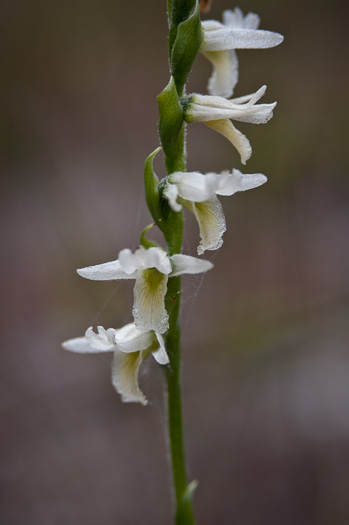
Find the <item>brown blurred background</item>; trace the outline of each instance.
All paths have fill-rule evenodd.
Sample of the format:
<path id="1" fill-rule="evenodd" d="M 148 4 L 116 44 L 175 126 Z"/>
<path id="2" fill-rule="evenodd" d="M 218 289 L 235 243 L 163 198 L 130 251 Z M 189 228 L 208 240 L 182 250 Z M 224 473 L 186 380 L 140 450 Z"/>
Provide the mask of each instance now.
<path id="1" fill-rule="evenodd" d="M 132 286 L 128 283 L 92 283 L 78 277 L 74 269 L 114 259 L 121 248 L 136 248 L 141 229 L 151 221 L 143 199 L 143 159 L 158 146 L 156 96 L 168 81 L 165 1 L 73 0 L 2 0 L 0 6 L 2 63 L 0 135 L 2 184 L 1 227 L 2 308 L 0 397 L 1 443 L 1 491 L 0 522 L 5 525 L 107 525 L 170 524 L 172 520 L 163 416 L 162 371 L 150 361 L 143 366 L 141 382 L 151 404 L 147 407 L 122 404 L 110 385 L 110 356 L 82 356 L 65 353 L 60 347 L 61 340 L 81 335 L 90 324 L 118 327 L 131 320 Z M 198 525 L 343 525 L 349 523 L 349 364 L 348 129 L 347 3 L 240 0 L 241 9 L 260 13 L 263 28 L 283 32 L 286 41 L 277 49 L 239 52 L 240 81 L 235 92 L 237 97 L 269 84 L 265 102 L 279 101 L 273 120 L 266 126 L 238 125 L 252 143 L 253 155 L 243 172 L 265 172 L 270 182 L 257 190 L 222 199 L 228 226 L 219 254 L 208 254 L 216 269 L 205 276 L 185 278 L 183 315 L 185 424 L 190 479 L 200 479 L 195 501 Z M 191 125 L 188 131 L 188 169 L 206 172 L 242 167 L 229 142 L 202 125 Z M 204 93 L 211 66 L 199 56 L 187 89 Z M 194 255 L 198 241 L 197 224 L 187 215 L 184 251 Z M 210 17 L 220 19 L 222 9 L 236 7 L 226 0 L 214 0 Z M 160 155 L 155 166 L 159 176 L 165 175 Z"/>

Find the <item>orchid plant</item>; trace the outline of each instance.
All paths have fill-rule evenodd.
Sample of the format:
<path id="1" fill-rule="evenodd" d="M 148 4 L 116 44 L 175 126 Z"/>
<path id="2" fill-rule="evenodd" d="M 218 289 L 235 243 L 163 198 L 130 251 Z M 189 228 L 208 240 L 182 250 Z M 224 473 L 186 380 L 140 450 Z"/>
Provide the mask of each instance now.
<path id="1" fill-rule="evenodd" d="M 124 402 L 136 402 L 146 405 L 147 400 L 138 383 L 138 374 L 141 363 L 151 354 L 164 369 L 167 389 L 167 419 L 175 502 L 175 521 L 177 525 L 191 525 L 195 522 L 192 507 L 192 495 L 197 483 L 187 481 L 182 425 L 181 386 L 181 344 L 180 323 L 181 275 L 205 273 L 213 267 L 210 261 L 182 254 L 183 224 L 183 207 L 193 213 L 198 221 L 200 236 L 197 252 L 200 256 L 207 250 L 217 250 L 222 246 L 226 223 L 221 203 L 216 195 L 227 196 L 263 185 L 267 179 L 264 174 L 243 174 L 237 168 L 219 173 L 187 172 L 185 139 L 187 123 L 202 122 L 227 138 L 238 151 L 243 165 L 251 157 L 252 149 L 247 137 L 234 127 L 232 121 L 260 124 L 265 123 L 272 117 L 276 103 L 258 104 L 264 94 L 267 87 L 263 86 L 255 93 L 232 99 L 232 94 L 238 80 L 237 49 L 268 48 L 276 46 L 284 40 L 280 34 L 258 29 L 260 20 L 256 14 L 249 13 L 244 17 L 240 9 L 223 11 L 223 23 L 213 20 L 200 21 L 200 5 L 198 0 L 168 0 L 170 81 L 157 98 L 160 116 L 159 129 L 161 145 L 146 158 L 144 170 L 145 198 L 154 222 L 163 234 L 166 247 L 162 247 L 147 238 L 147 232 L 154 224 L 144 228 L 140 236 L 140 245 L 136 250 L 122 249 L 117 260 L 76 270 L 85 279 L 105 281 L 126 279 L 135 280 L 133 314 L 134 321 L 119 329 L 98 327 L 96 332 L 90 326 L 83 336 L 67 340 L 62 345 L 64 349 L 78 353 L 113 352 L 112 383 Z M 186 94 L 185 87 L 189 73 L 199 51 L 212 63 L 213 72 L 208 84 L 208 94 Z M 162 148 L 168 175 L 159 181 L 153 169 L 153 160 Z"/>

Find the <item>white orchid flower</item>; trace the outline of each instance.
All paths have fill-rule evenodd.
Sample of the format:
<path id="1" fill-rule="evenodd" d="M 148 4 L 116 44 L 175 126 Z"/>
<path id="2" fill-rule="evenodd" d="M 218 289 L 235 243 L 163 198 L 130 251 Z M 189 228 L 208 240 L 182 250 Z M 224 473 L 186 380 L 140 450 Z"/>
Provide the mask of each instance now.
<path id="1" fill-rule="evenodd" d="M 259 49 L 275 47 L 283 41 L 283 36 L 277 33 L 258 29 L 260 21 L 259 16 L 253 13 L 248 13 L 245 18 L 242 12 L 238 7 L 233 11 L 229 10 L 223 11 L 223 23 L 214 20 L 210 20 L 202 22 L 202 27 L 204 31 L 204 40 L 200 50 L 210 61 L 213 66 L 213 72 L 208 84 L 208 90 L 210 94 L 230 98 L 238 80 L 238 61 L 235 49 Z"/>
<path id="2" fill-rule="evenodd" d="M 97 327 L 98 334 L 94 332 L 92 327 L 88 327 L 84 337 L 79 337 L 68 340 L 62 343 L 63 348 L 72 352 L 81 353 L 91 353 L 114 352 L 112 368 L 112 384 L 121 397 L 124 402 L 139 402 L 145 405 L 147 401 L 143 393 L 140 389 L 138 383 L 139 368 L 143 360 L 151 353 L 157 362 L 162 365 L 168 364 L 169 360 L 165 347 L 163 337 L 159 334 L 152 331 L 146 332 L 142 332 L 135 327 L 134 323 L 130 323 L 117 330 L 110 328 L 106 330 L 101 326 Z"/>
<path id="3" fill-rule="evenodd" d="M 133 315 L 136 327 L 143 332 L 153 330 L 160 334 L 165 332 L 168 328 L 168 314 L 165 307 L 165 299 L 168 278 L 184 274 L 195 274 L 208 271 L 213 265 L 208 261 L 181 254 L 175 254 L 170 257 L 161 248 L 153 247 L 146 249 L 142 246 L 133 253 L 128 248 L 120 251 L 118 260 L 76 270 L 78 274 L 88 279 L 104 281 L 126 279 L 135 279 Z"/>
<path id="4" fill-rule="evenodd" d="M 242 164 L 245 164 L 252 154 L 252 149 L 249 141 L 245 135 L 235 128 L 230 119 L 243 122 L 258 124 L 262 124 L 267 122 L 273 117 L 273 110 L 276 105 L 276 102 L 269 104 L 256 104 L 266 91 L 266 86 L 262 86 L 256 93 L 238 98 L 228 100 L 222 97 L 208 95 L 192 94 L 184 101 L 183 106 L 184 117 L 187 122 L 203 122 L 208 126 L 225 136 L 236 148 L 240 155 Z"/>
<path id="5" fill-rule="evenodd" d="M 233 169 L 232 173 L 224 172 L 220 174 L 212 173 L 203 174 L 196 172 L 185 173 L 181 172 L 175 172 L 168 177 L 168 181 L 164 191 L 164 195 L 168 200 L 169 204 L 174 211 L 180 211 L 183 205 L 193 213 L 198 221 L 200 233 L 201 241 L 197 249 L 199 255 L 203 254 L 205 250 L 216 250 L 220 248 L 223 242 L 222 237 L 226 229 L 225 217 L 217 195 L 226 196 L 230 196 L 240 191 L 243 191 L 257 187 L 265 183 L 268 179 L 262 174 L 242 174 L 239 170 Z"/>

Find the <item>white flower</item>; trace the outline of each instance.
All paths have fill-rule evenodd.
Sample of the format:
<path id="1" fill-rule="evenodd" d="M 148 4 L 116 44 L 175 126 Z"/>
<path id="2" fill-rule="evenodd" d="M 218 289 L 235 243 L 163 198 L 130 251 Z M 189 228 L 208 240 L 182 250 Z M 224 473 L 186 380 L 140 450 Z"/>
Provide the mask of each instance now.
<path id="1" fill-rule="evenodd" d="M 283 41 L 283 36 L 277 33 L 258 29 L 260 21 L 259 16 L 253 13 L 248 13 L 245 18 L 240 9 L 236 7 L 235 11 L 227 10 L 223 12 L 223 24 L 214 20 L 210 20 L 202 22 L 202 27 L 204 31 L 204 40 L 200 50 L 210 61 L 213 66 L 213 73 L 209 81 L 208 90 L 210 94 L 226 97 L 231 97 L 238 80 L 238 61 L 235 49 L 258 49 L 275 47 Z"/>
<path id="2" fill-rule="evenodd" d="M 182 208 L 182 204 L 189 210 L 194 213 L 199 225 L 201 241 L 197 249 L 199 255 L 203 254 L 205 250 L 217 250 L 223 244 L 222 237 L 226 229 L 225 217 L 220 203 L 216 195 L 230 196 L 239 191 L 243 191 L 257 187 L 265 183 L 268 179 L 262 174 L 250 174 L 244 175 L 239 170 L 233 169 L 232 173 L 224 172 L 220 174 L 212 173 L 203 174 L 196 172 L 186 173 L 180 172 L 176 172 L 170 175 L 163 195 L 168 199 L 170 205 L 173 210 L 179 212 Z"/>
<path id="3" fill-rule="evenodd" d="M 146 249 L 142 246 L 133 253 L 128 248 L 120 251 L 118 260 L 77 270 L 78 274 L 88 279 L 106 281 L 124 279 L 135 279 L 133 313 L 136 327 L 140 330 L 145 332 L 152 330 L 160 334 L 165 332 L 168 328 L 168 316 L 164 301 L 167 289 L 168 278 L 184 274 L 195 274 L 205 272 L 213 267 L 211 262 L 180 254 L 175 254 L 170 257 L 161 248 L 153 247 Z"/>
<path id="4" fill-rule="evenodd" d="M 268 122 L 273 117 L 273 110 L 276 105 L 276 102 L 269 104 L 256 104 L 266 91 L 266 86 L 262 86 L 256 93 L 238 98 L 228 100 L 222 97 L 217 96 L 194 94 L 190 95 L 183 103 L 184 118 L 188 122 L 203 122 L 207 125 L 223 135 L 235 146 L 239 153 L 243 164 L 251 157 L 252 149 L 247 137 L 235 128 L 230 119 L 245 122 L 259 124 Z"/>
<path id="5" fill-rule="evenodd" d="M 135 327 L 134 323 L 130 323 L 117 330 L 110 328 L 106 330 L 101 326 L 97 327 L 98 333 L 95 333 L 91 327 L 88 328 L 84 337 L 73 338 L 62 343 L 63 348 L 70 351 L 78 353 L 91 353 L 114 352 L 112 368 L 112 383 L 117 392 L 120 394 L 124 402 L 139 402 L 145 405 L 147 401 L 138 384 L 138 378 L 139 368 L 143 360 L 151 353 L 158 363 L 162 365 L 168 364 L 169 360 L 165 347 L 163 339 L 161 335 L 152 331 L 146 332 L 142 332 Z"/>

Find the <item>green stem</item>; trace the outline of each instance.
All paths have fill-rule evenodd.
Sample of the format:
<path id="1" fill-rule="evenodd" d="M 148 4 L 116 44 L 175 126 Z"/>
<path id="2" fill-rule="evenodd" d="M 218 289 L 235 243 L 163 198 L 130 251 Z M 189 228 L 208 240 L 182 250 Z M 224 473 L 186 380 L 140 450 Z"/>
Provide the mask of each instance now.
<path id="1" fill-rule="evenodd" d="M 161 143 L 164 153 L 168 175 L 176 171 L 186 172 L 185 124 L 180 99 L 184 92 L 188 75 L 202 42 L 203 37 L 197 0 L 168 0 L 169 30 L 169 56 L 172 76 L 168 84 L 157 97 L 160 115 L 159 128 Z M 166 346 L 170 361 L 166 369 L 168 432 L 170 448 L 172 472 L 176 506 L 175 525 L 194 525 L 195 521 L 192 509 L 191 499 L 196 483 L 187 484 L 182 414 L 181 371 L 181 334 L 179 317 L 181 297 L 181 277 L 174 277 L 169 279 L 165 305 L 169 315 L 169 328 L 166 335 Z M 155 218 L 166 239 L 169 255 L 181 253 L 183 236 L 183 212 L 173 212 L 166 200 L 160 198 L 160 205 L 154 207 Z M 149 195 L 148 201 L 153 202 Z M 161 196 L 161 186 L 158 190 Z"/>
<path id="2" fill-rule="evenodd" d="M 180 277 L 174 277 L 169 280 L 167 296 L 166 301 L 169 312 L 169 328 L 166 339 L 166 345 L 170 360 L 170 364 L 166 369 L 167 390 L 168 425 L 174 488 L 177 508 L 180 504 L 187 485 L 184 446 L 182 416 L 181 383 L 181 337 L 179 319 L 181 287 L 181 281 Z"/>

